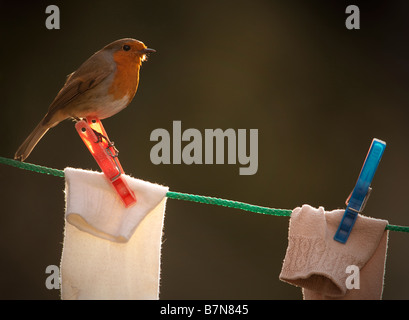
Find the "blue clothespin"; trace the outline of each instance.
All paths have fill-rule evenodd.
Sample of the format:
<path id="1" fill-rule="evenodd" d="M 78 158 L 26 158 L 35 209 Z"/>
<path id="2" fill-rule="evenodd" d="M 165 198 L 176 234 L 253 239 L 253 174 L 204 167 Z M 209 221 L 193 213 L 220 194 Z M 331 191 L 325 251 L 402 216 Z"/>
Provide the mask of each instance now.
<path id="1" fill-rule="evenodd" d="M 342 243 L 346 243 L 356 220 L 358 214 L 362 212 L 372 189 L 370 186 L 386 146 L 386 143 L 377 139 L 373 139 L 372 143 L 369 150 L 354 189 L 346 201 L 347 207 L 337 231 L 333 239 Z"/>

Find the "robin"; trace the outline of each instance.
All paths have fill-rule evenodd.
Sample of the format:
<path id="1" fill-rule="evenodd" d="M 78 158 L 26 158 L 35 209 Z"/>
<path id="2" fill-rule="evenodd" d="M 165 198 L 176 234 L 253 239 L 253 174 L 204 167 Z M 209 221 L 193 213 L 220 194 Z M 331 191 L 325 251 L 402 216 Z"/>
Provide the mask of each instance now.
<path id="1" fill-rule="evenodd" d="M 139 81 L 139 72 L 142 62 L 146 60 L 148 54 L 157 51 L 146 47 L 143 42 L 130 38 L 126 38 L 112 42 L 86 60 L 77 70 L 69 75 L 64 85 L 50 106 L 48 112 L 15 153 L 15 160 L 24 161 L 29 155 L 38 142 L 48 130 L 64 120 L 70 118 L 78 119 L 92 116 L 102 119 L 110 117 L 127 107 L 135 95 Z"/>

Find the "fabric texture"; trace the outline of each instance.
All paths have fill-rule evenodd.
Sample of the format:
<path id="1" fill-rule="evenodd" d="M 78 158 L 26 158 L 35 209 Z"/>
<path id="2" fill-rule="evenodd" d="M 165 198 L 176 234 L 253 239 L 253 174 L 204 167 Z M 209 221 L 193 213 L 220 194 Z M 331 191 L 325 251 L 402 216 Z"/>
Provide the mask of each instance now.
<path id="1" fill-rule="evenodd" d="M 388 233 L 385 229 L 388 221 L 358 215 L 357 219 L 348 240 L 345 244 L 337 242 L 333 238 L 344 213 L 344 209 L 325 212 L 324 207 L 314 208 L 308 205 L 304 205 L 293 210 L 290 220 L 289 230 L 288 245 L 279 279 L 303 288 L 303 298 L 307 300 L 314 299 L 382 299 L 383 283 L 387 249 Z M 346 281 L 351 274 L 347 271 L 347 266 L 357 266 L 359 270 L 359 289 L 348 289 Z"/>
<path id="2" fill-rule="evenodd" d="M 61 262 L 61 299 L 159 299 L 160 256 L 167 187 L 135 179 L 125 175 L 125 179 L 136 195 L 137 203 L 129 208 L 125 207 L 113 188 L 102 173 L 70 168 L 66 168 L 64 172 L 66 181 L 66 217 L 64 240 Z"/>

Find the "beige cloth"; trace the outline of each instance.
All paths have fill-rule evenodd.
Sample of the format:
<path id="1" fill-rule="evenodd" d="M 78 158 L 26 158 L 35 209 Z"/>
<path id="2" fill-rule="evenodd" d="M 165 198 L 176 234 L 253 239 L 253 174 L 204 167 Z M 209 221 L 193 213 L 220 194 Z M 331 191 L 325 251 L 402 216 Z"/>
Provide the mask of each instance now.
<path id="1" fill-rule="evenodd" d="M 61 299 L 159 299 L 160 256 L 165 205 L 168 188 L 158 185 L 125 176 L 127 182 L 136 195 L 137 203 L 129 208 L 125 208 L 112 186 L 107 181 L 102 173 L 69 168 L 65 168 L 66 188 L 66 219 L 64 241 L 61 263 Z"/>
<path id="2" fill-rule="evenodd" d="M 300 208 L 294 209 L 291 216 L 289 230 L 289 242 L 279 279 L 303 288 L 303 299 L 382 299 L 383 283 L 387 248 L 388 232 L 384 230 L 388 222 L 384 220 L 375 219 L 359 215 L 347 242 L 343 245 L 333 239 L 335 233 L 344 214 L 344 210 L 336 210 L 327 212 L 321 207 L 317 209 L 305 204 Z M 347 272 L 347 266 L 356 265 L 359 269 L 359 289 L 348 289 L 346 283 L 347 279 L 352 273 Z"/>

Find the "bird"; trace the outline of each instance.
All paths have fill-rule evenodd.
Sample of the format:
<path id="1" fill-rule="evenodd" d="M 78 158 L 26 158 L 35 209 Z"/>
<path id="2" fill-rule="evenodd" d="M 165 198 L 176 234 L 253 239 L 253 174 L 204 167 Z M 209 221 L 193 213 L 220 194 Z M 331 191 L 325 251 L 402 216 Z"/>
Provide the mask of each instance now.
<path id="1" fill-rule="evenodd" d="M 139 73 L 142 62 L 147 60 L 147 55 L 157 51 L 146 46 L 143 42 L 130 38 L 123 38 L 110 43 L 95 53 L 89 58 L 75 71 L 67 76 L 66 82 L 50 105 L 46 114 L 17 150 L 14 157 L 15 160 L 25 161 L 40 140 L 48 130 L 66 119 L 73 119 L 78 120 L 88 117 L 96 117 L 102 120 L 112 116 L 124 109 L 134 99 L 139 83 Z"/>

